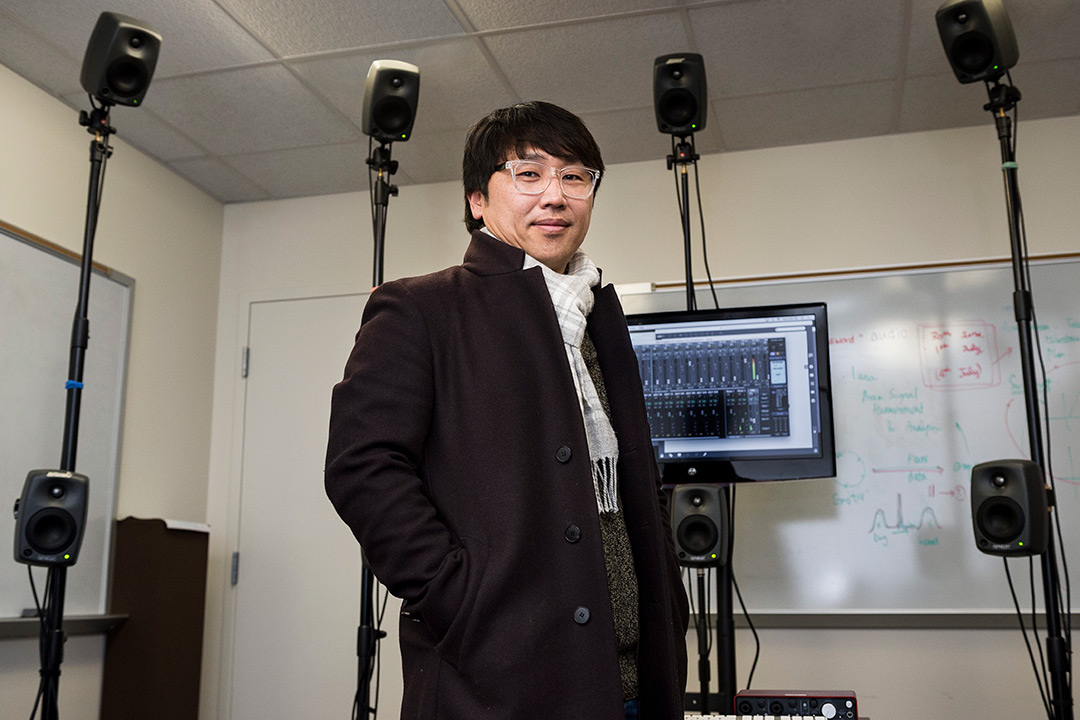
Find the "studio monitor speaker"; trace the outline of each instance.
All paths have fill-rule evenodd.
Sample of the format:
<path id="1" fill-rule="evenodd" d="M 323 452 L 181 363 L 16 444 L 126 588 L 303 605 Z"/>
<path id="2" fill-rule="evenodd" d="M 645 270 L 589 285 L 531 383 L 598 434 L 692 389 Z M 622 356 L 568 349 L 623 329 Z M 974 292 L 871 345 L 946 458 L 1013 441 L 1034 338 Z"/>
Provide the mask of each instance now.
<path id="1" fill-rule="evenodd" d="M 715 567 L 725 564 L 728 546 L 727 504 L 721 486 L 684 484 L 674 486 L 671 497 L 671 524 L 679 564 L 688 567 Z"/>
<path id="2" fill-rule="evenodd" d="M 408 63 L 391 60 L 376 60 L 370 67 L 366 80 L 362 114 L 362 129 L 364 133 L 381 142 L 405 141 L 410 137 L 415 118 L 418 99 L 420 75 L 417 66 Z"/>
<path id="3" fill-rule="evenodd" d="M 161 36 L 138 20 L 112 12 L 103 12 L 99 17 L 87 46 L 81 71 L 81 83 L 84 89 L 105 105 L 116 105 L 135 106 L 141 104 L 148 88 L 156 66 L 161 44 Z"/>
<path id="4" fill-rule="evenodd" d="M 998 460 L 977 465 L 972 469 L 971 492 L 972 515 L 976 545 L 984 553 L 1001 556 L 1028 556 L 1042 554 L 1048 548 L 1049 516 L 1046 489 L 1041 469 L 1035 462 L 1024 460 Z"/>
<path id="5" fill-rule="evenodd" d="M 1012 26 L 1002 0 L 948 0 L 937 10 L 936 21 L 945 52 L 954 72 L 961 83 L 970 83 L 983 80 L 995 80 L 1016 64 L 1018 57 L 1018 47 Z"/>
<path id="6" fill-rule="evenodd" d="M 35 470 L 28 473 L 22 493 L 15 507 L 16 519 L 14 555 L 16 561 L 26 564 L 48 566 L 71 566 L 77 561 L 86 523 L 88 492 L 88 478 L 78 473 L 55 470 Z"/>
<path id="7" fill-rule="evenodd" d="M 707 89 L 704 63 L 701 55 L 694 53 L 679 53 L 660 56 L 654 62 L 654 102 L 657 125 L 660 132 L 680 136 L 687 136 L 705 128 L 707 116 Z"/>

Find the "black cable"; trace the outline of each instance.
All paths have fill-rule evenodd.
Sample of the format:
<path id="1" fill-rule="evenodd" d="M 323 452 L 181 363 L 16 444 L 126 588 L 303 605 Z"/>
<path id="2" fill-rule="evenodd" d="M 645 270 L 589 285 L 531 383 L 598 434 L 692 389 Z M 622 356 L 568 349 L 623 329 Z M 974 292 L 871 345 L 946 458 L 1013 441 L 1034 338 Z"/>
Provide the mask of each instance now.
<path id="1" fill-rule="evenodd" d="M 1047 716 L 1050 720 L 1054 720 L 1053 713 L 1048 700 L 1043 680 L 1039 672 L 1034 655 L 1028 636 L 1022 613 L 1015 590 L 1007 558 L 1003 558 L 1003 563 L 1008 584 L 1018 619 L 1024 641 L 1028 651 L 1029 657 L 1036 679 L 1037 684 Z M 1033 627 L 1033 634 L 1037 635 L 1037 631 Z"/>
<path id="2" fill-rule="evenodd" d="M 681 576 L 684 582 L 684 586 L 687 591 L 687 595 L 689 606 L 691 616 L 696 617 L 696 613 L 692 590 L 691 585 L 690 567 L 683 566 Z"/>
<path id="3" fill-rule="evenodd" d="M 1036 605 L 1035 569 L 1034 556 L 1028 556 L 1028 561 L 1030 604 L 1031 606 L 1031 619 L 1036 648 L 1042 673 L 1044 686 L 1048 688 L 1051 686 L 1047 669 L 1045 653 L 1038 632 Z"/>
<path id="4" fill-rule="evenodd" d="M 1053 471 L 1052 448 L 1052 438 L 1049 407 L 1049 387 L 1035 306 L 1033 300 L 1029 305 L 1034 333 L 1035 344 L 1042 381 L 1043 411 L 1045 429 L 1046 479 L 1051 491 L 1056 499 L 1056 479 Z M 1065 608 L 1063 623 L 1065 650 L 1071 668 L 1072 646 L 1071 580 L 1069 576 L 1066 547 L 1061 526 L 1061 512 L 1058 506 L 1052 516 L 1052 524 L 1057 537 L 1065 597 L 1061 597 L 1061 587 L 1054 588 L 1058 595 L 1058 605 Z M 1031 277 L 1030 256 L 1026 231 L 1026 219 L 1024 214 L 1019 183 L 1015 184 L 1015 197 L 1019 223 L 1022 252 L 1022 268 L 1027 286 L 1029 290 L 1033 287 Z M 1018 103 L 1013 104 L 1013 128 L 1010 153 L 1015 162 L 1018 133 Z M 1011 73 L 1006 72 L 1010 86 L 1012 84 Z M 1071 696 L 1071 671 L 1068 681 Z"/>
<path id="5" fill-rule="evenodd" d="M 754 657 L 748 677 L 746 688 L 752 688 L 752 680 L 760 655 L 761 646 L 759 637 L 750 615 L 743 600 L 733 569 L 732 568 L 731 573 L 732 584 L 739 602 L 748 626 L 753 636 L 755 644 L 755 652 Z"/>
<path id="6" fill-rule="evenodd" d="M 31 589 L 40 626 L 39 641 L 39 661 L 43 662 L 45 655 L 45 648 L 44 639 L 47 634 L 45 615 L 42 609 L 42 605 L 39 600 L 32 571 L 32 566 L 28 565 L 27 568 Z M 45 687 L 45 679 L 43 675 L 39 681 L 39 686 L 38 690 L 29 720 L 33 720 L 37 712 Z"/>
<path id="7" fill-rule="evenodd" d="M 715 584 L 714 569 L 710 567 L 706 572 L 706 608 L 712 607 L 713 600 L 712 597 L 712 590 Z M 713 615 L 706 611 L 705 615 L 706 625 L 706 634 L 708 639 L 707 646 L 707 653 L 711 654 L 714 644 L 713 623 L 712 621 Z"/>
<path id="8" fill-rule="evenodd" d="M 752 680 L 761 651 L 761 642 L 751 617 L 747 609 L 735 576 L 733 560 L 735 516 L 736 496 L 736 485 L 732 484 L 730 488 L 730 504 L 728 510 L 728 535 L 727 556 L 726 560 L 728 564 L 732 585 L 734 589 L 745 619 L 754 639 L 755 650 L 754 657 L 748 677 L 746 688 L 752 687 Z"/>
<path id="9" fill-rule="evenodd" d="M 368 161 L 369 193 L 369 203 L 373 230 L 376 222 L 374 187 L 373 167 L 371 162 L 373 150 L 373 137 L 369 135 Z"/>
<path id="10" fill-rule="evenodd" d="M 701 239 L 704 265 L 708 283 L 714 302 L 714 308 L 720 309 L 714 283 L 709 265 L 707 248 L 705 224 L 701 199 L 701 192 L 700 188 L 696 149 L 694 146 L 693 136 L 691 136 L 691 142 L 694 172 L 694 176 L 701 231 Z"/>
<path id="11" fill-rule="evenodd" d="M 684 226 L 684 215 L 683 200 L 678 180 L 678 171 L 677 164 L 673 162 L 672 165 L 674 184 L 677 202 L 677 206 L 680 217 L 680 227 Z M 675 135 L 670 136 L 671 142 L 671 157 L 676 158 L 676 148 Z"/>
<path id="12" fill-rule="evenodd" d="M 379 701 L 379 692 L 381 684 L 381 657 L 382 641 L 376 641 L 376 651 L 374 660 L 375 678 L 374 698 L 371 709 L 373 720 L 377 717 Z M 381 605 L 376 617 L 376 637 L 380 635 L 383 620 L 389 596 L 388 592 L 382 594 L 382 600 Z M 375 600 L 375 604 L 379 605 L 380 583 L 375 583 L 374 588 Z"/>
<path id="13" fill-rule="evenodd" d="M 1014 102 L 1012 110 L 1013 112 L 1013 130 L 1011 142 L 1011 147 L 1010 151 L 1015 161 L 1017 143 L 1018 109 L 1018 102 Z M 1011 75 L 1011 71 L 1007 70 L 1005 76 L 1009 85 L 1014 87 Z"/>
<path id="14" fill-rule="evenodd" d="M 736 498 L 736 487 L 733 483 L 730 487 L 730 503 L 728 509 L 728 535 L 727 554 L 726 561 L 729 567 L 733 567 L 732 558 L 733 560 L 734 538 L 735 512 Z"/>

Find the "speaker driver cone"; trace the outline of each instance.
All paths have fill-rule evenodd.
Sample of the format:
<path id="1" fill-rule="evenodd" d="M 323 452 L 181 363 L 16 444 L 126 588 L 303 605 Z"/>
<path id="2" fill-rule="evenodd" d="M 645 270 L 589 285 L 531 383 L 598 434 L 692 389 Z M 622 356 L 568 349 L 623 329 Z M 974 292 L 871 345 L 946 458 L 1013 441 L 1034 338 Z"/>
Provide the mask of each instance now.
<path id="1" fill-rule="evenodd" d="M 997 498 L 983 503 L 977 512 L 977 520 L 985 535 L 994 542 L 1001 543 L 1009 543 L 1018 537 L 1025 526 L 1025 515 L 1018 503 L 1008 498 Z"/>
<path id="2" fill-rule="evenodd" d="M 374 107 L 374 119 L 379 128 L 385 132 L 396 133 L 408 127 L 412 120 L 412 110 L 408 102 L 402 98 L 394 96 L 388 96 L 379 100 Z"/>
<path id="3" fill-rule="evenodd" d="M 26 532 L 27 543 L 37 552 L 44 554 L 52 554 L 70 545 L 76 536 L 77 526 L 71 514 L 63 510 L 55 508 L 47 508 L 39 511 L 30 518 Z"/>
<path id="4" fill-rule="evenodd" d="M 957 65 L 967 72 L 974 75 L 984 72 L 993 61 L 994 53 L 993 45 L 990 39 L 981 33 L 970 32 L 964 34 L 957 38 L 952 47 L 953 56 Z"/>
<path id="5" fill-rule="evenodd" d="M 144 63 L 129 57 L 116 59 L 109 67 L 107 77 L 109 90 L 119 97 L 132 97 L 141 93 L 150 80 Z"/>
<path id="6" fill-rule="evenodd" d="M 680 546 L 687 552 L 693 555 L 702 555 L 715 546 L 718 536 L 718 530 L 715 524 L 710 518 L 702 516 L 690 516 L 681 521 L 678 528 L 677 533 Z"/>
<path id="7" fill-rule="evenodd" d="M 674 126 L 680 126 L 689 122 L 697 112 L 697 102 L 692 93 L 687 90 L 679 88 L 668 91 L 662 96 L 660 104 L 660 114 L 667 123 Z"/>

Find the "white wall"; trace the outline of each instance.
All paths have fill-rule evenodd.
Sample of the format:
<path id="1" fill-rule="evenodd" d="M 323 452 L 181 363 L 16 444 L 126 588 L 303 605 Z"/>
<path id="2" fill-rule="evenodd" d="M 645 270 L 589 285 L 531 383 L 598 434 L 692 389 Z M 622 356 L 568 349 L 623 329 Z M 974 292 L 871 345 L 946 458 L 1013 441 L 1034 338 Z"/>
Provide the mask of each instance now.
<path id="1" fill-rule="evenodd" d="M 724 278 L 1010 256 L 997 138 L 992 123 L 981 127 L 706 156 L 699 162 L 713 277 Z M 362 291 L 371 285 L 372 237 L 366 193 L 227 206 L 225 215 L 208 516 L 213 526 L 230 530 L 212 536 L 207 645 L 201 718 L 215 718 L 227 702 L 233 595 L 226 582 L 229 555 L 236 547 L 243 401 L 237 363 L 246 332 L 246 305 L 253 300 Z M 912 717 L 1000 717 L 1031 714 L 1034 689 L 1019 635 L 1013 631 L 837 630 L 766 630 L 761 633 L 765 646 L 755 685 L 795 688 L 820 687 L 820 668 L 834 668 L 829 685 L 856 690 L 874 720 Z M 682 238 L 670 174 L 663 159 L 608 168 L 585 247 L 604 270 L 605 280 L 616 284 L 683 280 Z M 1022 123 L 1019 138 L 1020 174 L 1032 254 L 1080 251 L 1080 117 Z M 461 222 L 463 207 L 459 183 L 404 188 L 389 204 L 385 279 L 418 274 L 459 262 L 468 240 Z M 751 661 L 748 635 L 739 631 L 739 681 L 743 683 Z M 702 277 L 698 228 L 695 220 L 695 276 Z M 383 673 L 382 683 L 400 683 L 400 678 Z M 994 693 L 981 692 L 992 675 Z"/>
<path id="2" fill-rule="evenodd" d="M 120 135 L 113 137 L 114 153 L 107 166 L 102 206 L 93 254 L 95 260 L 136 279 L 118 491 L 118 516 L 163 517 L 202 522 L 206 519 L 212 380 L 224 206 L 122 141 L 125 115 L 139 110 L 118 109 L 111 118 Z M 5 112 L 5 150 L 0 178 L 0 219 L 78 253 L 82 250 L 89 172 L 89 134 L 78 123 L 77 113 L 0 65 L 0 95 Z M 73 637 L 68 643 L 61 684 L 60 707 L 65 719 L 98 718 L 103 637 Z M 36 640 L 0 641 L 0 719 L 29 717 L 38 683 Z M 93 363 L 92 339 L 86 362 Z"/>

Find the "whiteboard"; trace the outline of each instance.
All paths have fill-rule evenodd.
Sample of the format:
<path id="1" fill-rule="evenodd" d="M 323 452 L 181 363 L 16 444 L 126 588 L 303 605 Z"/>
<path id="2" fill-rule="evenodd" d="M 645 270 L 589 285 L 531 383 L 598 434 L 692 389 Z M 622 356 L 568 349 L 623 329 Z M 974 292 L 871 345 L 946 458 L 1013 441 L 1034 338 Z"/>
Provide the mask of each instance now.
<path id="1" fill-rule="evenodd" d="M 1029 456 L 1011 270 L 1008 262 L 986 266 L 914 270 L 726 286 L 716 289 L 721 307 L 821 301 L 827 302 L 836 436 L 837 478 L 738 486 L 736 492 L 736 533 L 733 568 L 749 611 L 785 613 L 1013 612 L 1001 559 L 980 553 L 974 545 L 969 493 L 971 466 L 988 460 Z M 1032 287 L 1048 381 L 1049 433 L 1065 551 L 1080 555 L 1080 257 L 1063 261 L 1032 263 Z M 685 309 L 685 289 L 621 293 L 626 313 Z M 1011 564 L 1023 607 L 1029 607 L 1025 566 Z M 713 307 L 712 295 L 706 290 L 697 293 L 698 307 Z"/>
<path id="2" fill-rule="evenodd" d="M 24 609 L 35 607 L 26 567 L 14 560 L 15 520 L 8 510 L 20 496 L 27 473 L 36 469 L 58 469 L 61 461 L 72 324 L 77 303 L 79 283 L 79 263 L 67 255 L 0 225 L 0 462 L 0 542 L 0 619 L 18 617 Z M 134 281 L 120 273 L 95 269 L 91 280 L 88 310 L 90 338 L 85 360 L 76 470 L 89 478 L 88 518 L 78 561 L 67 572 L 65 615 L 97 615 L 106 611 L 108 571 L 117 484 L 125 374 L 131 319 Z M 44 589 L 45 569 L 34 569 L 39 598 Z"/>

